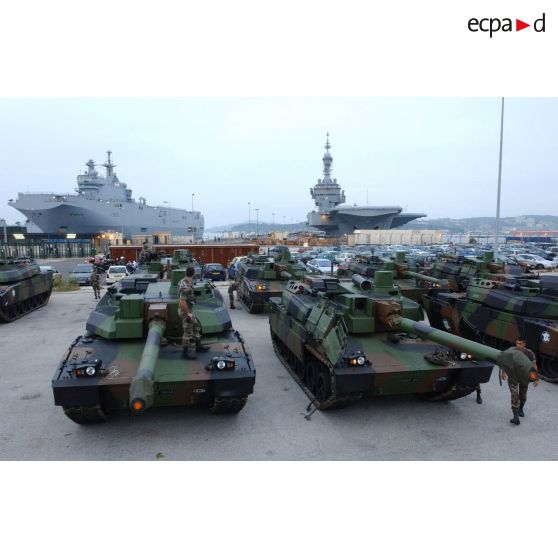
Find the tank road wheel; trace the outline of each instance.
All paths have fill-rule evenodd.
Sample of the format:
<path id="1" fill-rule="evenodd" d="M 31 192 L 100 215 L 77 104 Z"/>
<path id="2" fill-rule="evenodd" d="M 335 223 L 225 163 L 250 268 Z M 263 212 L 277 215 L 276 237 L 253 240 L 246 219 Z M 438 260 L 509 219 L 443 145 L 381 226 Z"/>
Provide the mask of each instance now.
<path id="1" fill-rule="evenodd" d="M 315 394 L 318 401 L 321 404 L 325 403 L 331 394 L 330 380 L 327 371 L 321 366 L 316 375 L 315 390 Z"/>
<path id="2" fill-rule="evenodd" d="M 68 418 L 79 424 L 83 425 L 107 422 L 110 417 L 110 411 L 106 408 L 99 405 L 93 406 L 63 407 L 64 412 Z"/>
<path id="3" fill-rule="evenodd" d="M 240 397 L 230 397 L 226 396 L 224 397 L 215 397 L 211 405 L 210 404 L 210 409 L 213 414 L 232 414 L 240 412 L 244 407 L 247 401 L 248 396 Z"/>
<path id="4" fill-rule="evenodd" d="M 553 383 L 558 383 L 558 361 L 549 357 L 541 356 L 541 369 L 538 374 L 546 381 Z"/>
<path id="5" fill-rule="evenodd" d="M 304 376 L 304 381 L 308 389 L 315 395 L 316 384 L 318 369 L 318 362 L 311 360 L 306 364 Z"/>

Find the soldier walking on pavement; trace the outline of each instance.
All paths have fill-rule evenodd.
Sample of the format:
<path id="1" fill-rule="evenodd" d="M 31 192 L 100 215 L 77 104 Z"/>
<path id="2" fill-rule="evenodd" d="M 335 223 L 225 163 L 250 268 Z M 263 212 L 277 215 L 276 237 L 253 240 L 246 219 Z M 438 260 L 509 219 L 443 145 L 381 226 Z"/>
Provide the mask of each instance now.
<path id="1" fill-rule="evenodd" d="M 95 299 L 100 299 L 100 276 L 97 268 L 94 268 L 92 273 L 90 277 L 90 281 L 93 288 Z"/>
<path id="2" fill-rule="evenodd" d="M 515 349 L 521 351 L 530 359 L 533 364 L 531 372 L 524 377 L 504 371 L 502 371 L 502 379 L 507 380 L 511 395 L 511 404 L 513 417 L 510 421 L 512 424 L 519 425 L 520 423 L 519 417 L 524 417 L 524 408 L 526 401 L 529 382 L 533 381 L 535 387 L 538 386 L 538 380 L 536 360 L 535 354 L 531 350 L 527 348 L 525 339 L 518 337 L 515 341 Z"/>
<path id="3" fill-rule="evenodd" d="M 230 302 L 230 307 L 231 309 L 235 309 L 234 300 L 234 291 L 236 291 L 237 293 L 237 298 L 238 300 L 238 291 L 239 283 L 235 275 L 235 279 L 233 279 L 228 289 L 228 293 Z"/>
<path id="4" fill-rule="evenodd" d="M 179 301 L 178 310 L 178 314 L 182 321 L 183 330 L 182 347 L 182 357 L 191 360 L 196 359 L 195 351 L 204 352 L 209 350 L 209 347 L 201 346 L 201 327 L 199 321 L 193 313 L 193 307 L 195 303 L 194 291 L 193 287 L 195 271 L 193 267 L 188 267 L 184 278 L 178 284 Z"/>

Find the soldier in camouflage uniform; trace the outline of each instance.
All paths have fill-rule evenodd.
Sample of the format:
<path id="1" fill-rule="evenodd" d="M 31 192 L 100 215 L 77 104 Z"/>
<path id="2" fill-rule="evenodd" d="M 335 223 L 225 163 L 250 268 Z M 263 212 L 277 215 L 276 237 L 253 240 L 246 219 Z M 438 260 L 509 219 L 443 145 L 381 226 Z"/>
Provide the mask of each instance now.
<path id="1" fill-rule="evenodd" d="M 97 268 L 94 268 L 94 269 L 90 277 L 90 281 L 93 288 L 95 299 L 100 299 L 100 276 Z"/>
<path id="2" fill-rule="evenodd" d="M 507 380 L 511 395 L 511 403 L 512 411 L 514 416 L 510 421 L 512 424 L 519 425 L 520 423 L 519 417 L 524 417 L 524 407 L 527 397 L 527 393 L 529 385 L 529 378 L 525 378 L 510 374 L 502 370 L 502 379 Z M 537 372 L 536 358 L 534 353 L 526 347 L 526 341 L 522 338 L 517 338 L 515 342 L 515 348 L 521 351 L 530 359 L 533 364 L 533 369 Z M 538 378 L 534 382 L 535 388 L 538 384 Z"/>
<path id="3" fill-rule="evenodd" d="M 200 323 L 193 313 L 193 306 L 195 303 L 194 292 L 193 288 L 195 271 L 193 267 L 188 267 L 184 278 L 178 284 L 179 303 L 178 308 L 179 317 L 182 319 L 183 333 L 182 346 L 183 348 L 182 357 L 191 360 L 196 359 L 195 351 L 203 352 L 208 351 L 210 347 L 205 347 L 201 345 L 201 339 L 200 335 L 201 329 Z"/>
<path id="4" fill-rule="evenodd" d="M 236 291 L 237 293 L 237 299 L 238 297 L 238 293 L 239 282 L 236 278 L 236 276 L 235 275 L 235 279 L 233 279 L 228 289 L 228 293 L 230 302 L 230 307 L 231 309 L 235 309 L 234 302 L 234 291 Z"/>

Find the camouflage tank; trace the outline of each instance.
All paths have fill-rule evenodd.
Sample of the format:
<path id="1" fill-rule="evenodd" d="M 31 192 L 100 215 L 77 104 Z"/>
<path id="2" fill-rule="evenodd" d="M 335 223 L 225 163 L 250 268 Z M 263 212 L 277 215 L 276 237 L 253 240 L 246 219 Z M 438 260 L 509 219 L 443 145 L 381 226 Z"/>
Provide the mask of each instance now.
<path id="1" fill-rule="evenodd" d="M 250 313 L 271 312 L 270 298 L 280 296 L 290 279 L 302 280 L 306 274 L 305 266 L 293 260 L 287 246 L 277 246 L 270 250 L 270 257 L 252 255 L 239 265 L 237 270 L 238 298 Z"/>
<path id="2" fill-rule="evenodd" d="M 189 266 L 193 267 L 195 271 L 195 279 L 201 279 L 202 274 L 200 265 L 192 255 L 190 251 L 186 249 L 173 250 L 173 255 L 171 259 L 163 252 L 159 253 L 152 251 L 147 252 L 145 256 L 140 261 L 140 265 L 138 269 L 143 272 L 154 273 L 158 274 L 160 279 L 163 279 L 166 271 L 182 268 L 184 269 Z"/>
<path id="3" fill-rule="evenodd" d="M 528 347 L 536 354 L 541 377 L 549 382 L 558 382 L 558 276 L 544 276 L 537 280 L 531 280 L 520 277 L 516 277 L 504 282 L 487 279 L 473 279 L 465 292 L 457 293 L 437 292 L 423 296 L 423 304 L 431 324 L 436 327 L 446 330 L 469 339 L 478 340 L 497 348 L 504 348 L 513 345 L 516 338 L 521 337 L 525 338 Z"/>
<path id="4" fill-rule="evenodd" d="M 79 337 L 73 342 L 56 370 L 52 382 L 55 404 L 63 407 L 68 418 L 80 424 L 103 422 L 108 419 L 111 411 L 128 409 L 137 415 L 152 407 L 173 406 L 208 405 L 213 413 L 237 413 L 242 409 L 253 390 L 256 372 L 252 358 L 241 335 L 232 328 L 230 317 L 220 294 L 210 281 L 198 281 L 193 285 L 196 301 L 192 311 L 201 323 L 202 344 L 209 347 L 209 352 L 198 353 L 195 361 L 182 359 L 182 323 L 178 315 L 177 283 L 184 277 L 184 269 L 174 269 L 171 281 L 156 281 L 157 274 L 126 278 L 105 294 L 87 321 L 85 335 Z"/>
<path id="5" fill-rule="evenodd" d="M 398 288 L 393 282 L 392 271 L 375 272 L 374 283 L 358 275 L 353 276 L 353 288 L 343 284 L 336 278 L 307 276 L 304 282 L 291 281 L 280 299 L 273 299 L 274 311 L 270 316 L 271 336 L 276 354 L 317 408 L 323 410 L 343 406 L 360 397 L 397 394 L 419 394 L 430 401 L 446 401 L 462 397 L 479 390 L 479 385 L 489 381 L 494 362 L 509 371 L 517 367 L 524 373 L 530 373 L 532 364 L 524 354 L 512 349 L 503 352 L 433 328 L 419 321 L 423 315 L 421 307 L 415 302 L 401 296 Z"/>
<path id="6" fill-rule="evenodd" d="M 424 272 L 439 279 L 447 281 L 447 288 L 452 291 L 459 292 L 465 291 L 470 281 L 474 279 L 488 279 L 493 281 L 506 282 L 517 276 L 528 278 L 534 276 L 530 274 L 525 275 L 523 269 L 518 266 L 506 266 L 494 260 L 494 253 L 489 251 L 484 253 L 483 258 L 460 258 L 445 256 Z"/>
<path id="7" fill-rule="evenodd" d="M 382 258 L 375 256 L 367 257 L 359 256 L 355 261 L 350 263 L 349 268 L 349 274 L 355 273 L 367 278 L 372 279 L 377 271 L 392 271 L 399 287 L 402 295 L 420 303 L 422 295 L 432 289 L 445 289 L 448 287 L 447 282 L 443 279 L 423 274 L 416 271 L 412 271 L 409 264 L 405 259 L 405 252 L 396 252 L 394 259 L 386 258 Z"/>
<path id="8" fill-rule="evenodd" d="M 53 271 L 42 272 L 37 264 L 18 262 L 11 260 L 0 260 L 0 323 L 10 322 L 47 304 L 53 288 Z"/>

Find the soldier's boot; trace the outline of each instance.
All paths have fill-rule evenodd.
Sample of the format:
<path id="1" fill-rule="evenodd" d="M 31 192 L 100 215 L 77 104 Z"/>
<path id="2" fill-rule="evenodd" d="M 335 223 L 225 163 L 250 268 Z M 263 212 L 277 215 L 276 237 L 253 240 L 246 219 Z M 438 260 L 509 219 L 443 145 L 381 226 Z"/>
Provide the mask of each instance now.
<path id="1" fill-rule="evenodd" d="M 189 354 L 189 350 L 188 347 L 183 347 L 182 352 L 182 358 L 190 360 L 194 360 L 198 357 L 194 354 Z"/>
<path id="2" fill-rule="evenodd" d="M 209 346 L 205 346 L 200 343 L 199 342 L 196 346 L 196 351 L 199 352 L 206 352 L 210 350 L 210 348 Z"/>
<path id="3" fill-rule="evenodd" d="M 520 406 L 518 412 L 518 416 L 520 417 L 524 417 L 524 406 L 526 401 L 520 401 Z"/>
<path id="4" fill-rule="evenodd" d="M 482 404 L 481 389 L 479 386 L 476 391 L 476 400 L 477 404 Z"/>
<path id="5" fill-rule="evenodd" d="M 512 409 L 514 415 L 512 419 L 510 419 L 510 423 L 517 425 L 521 424 L 520 423 L 519 416 L 519 410 L 517 409 Z"/>
<path id="6" fill-rule="evenodd" d="M 236 308 L 233 301 L 230 301 L 230 309 L 236 309 Z"/>

